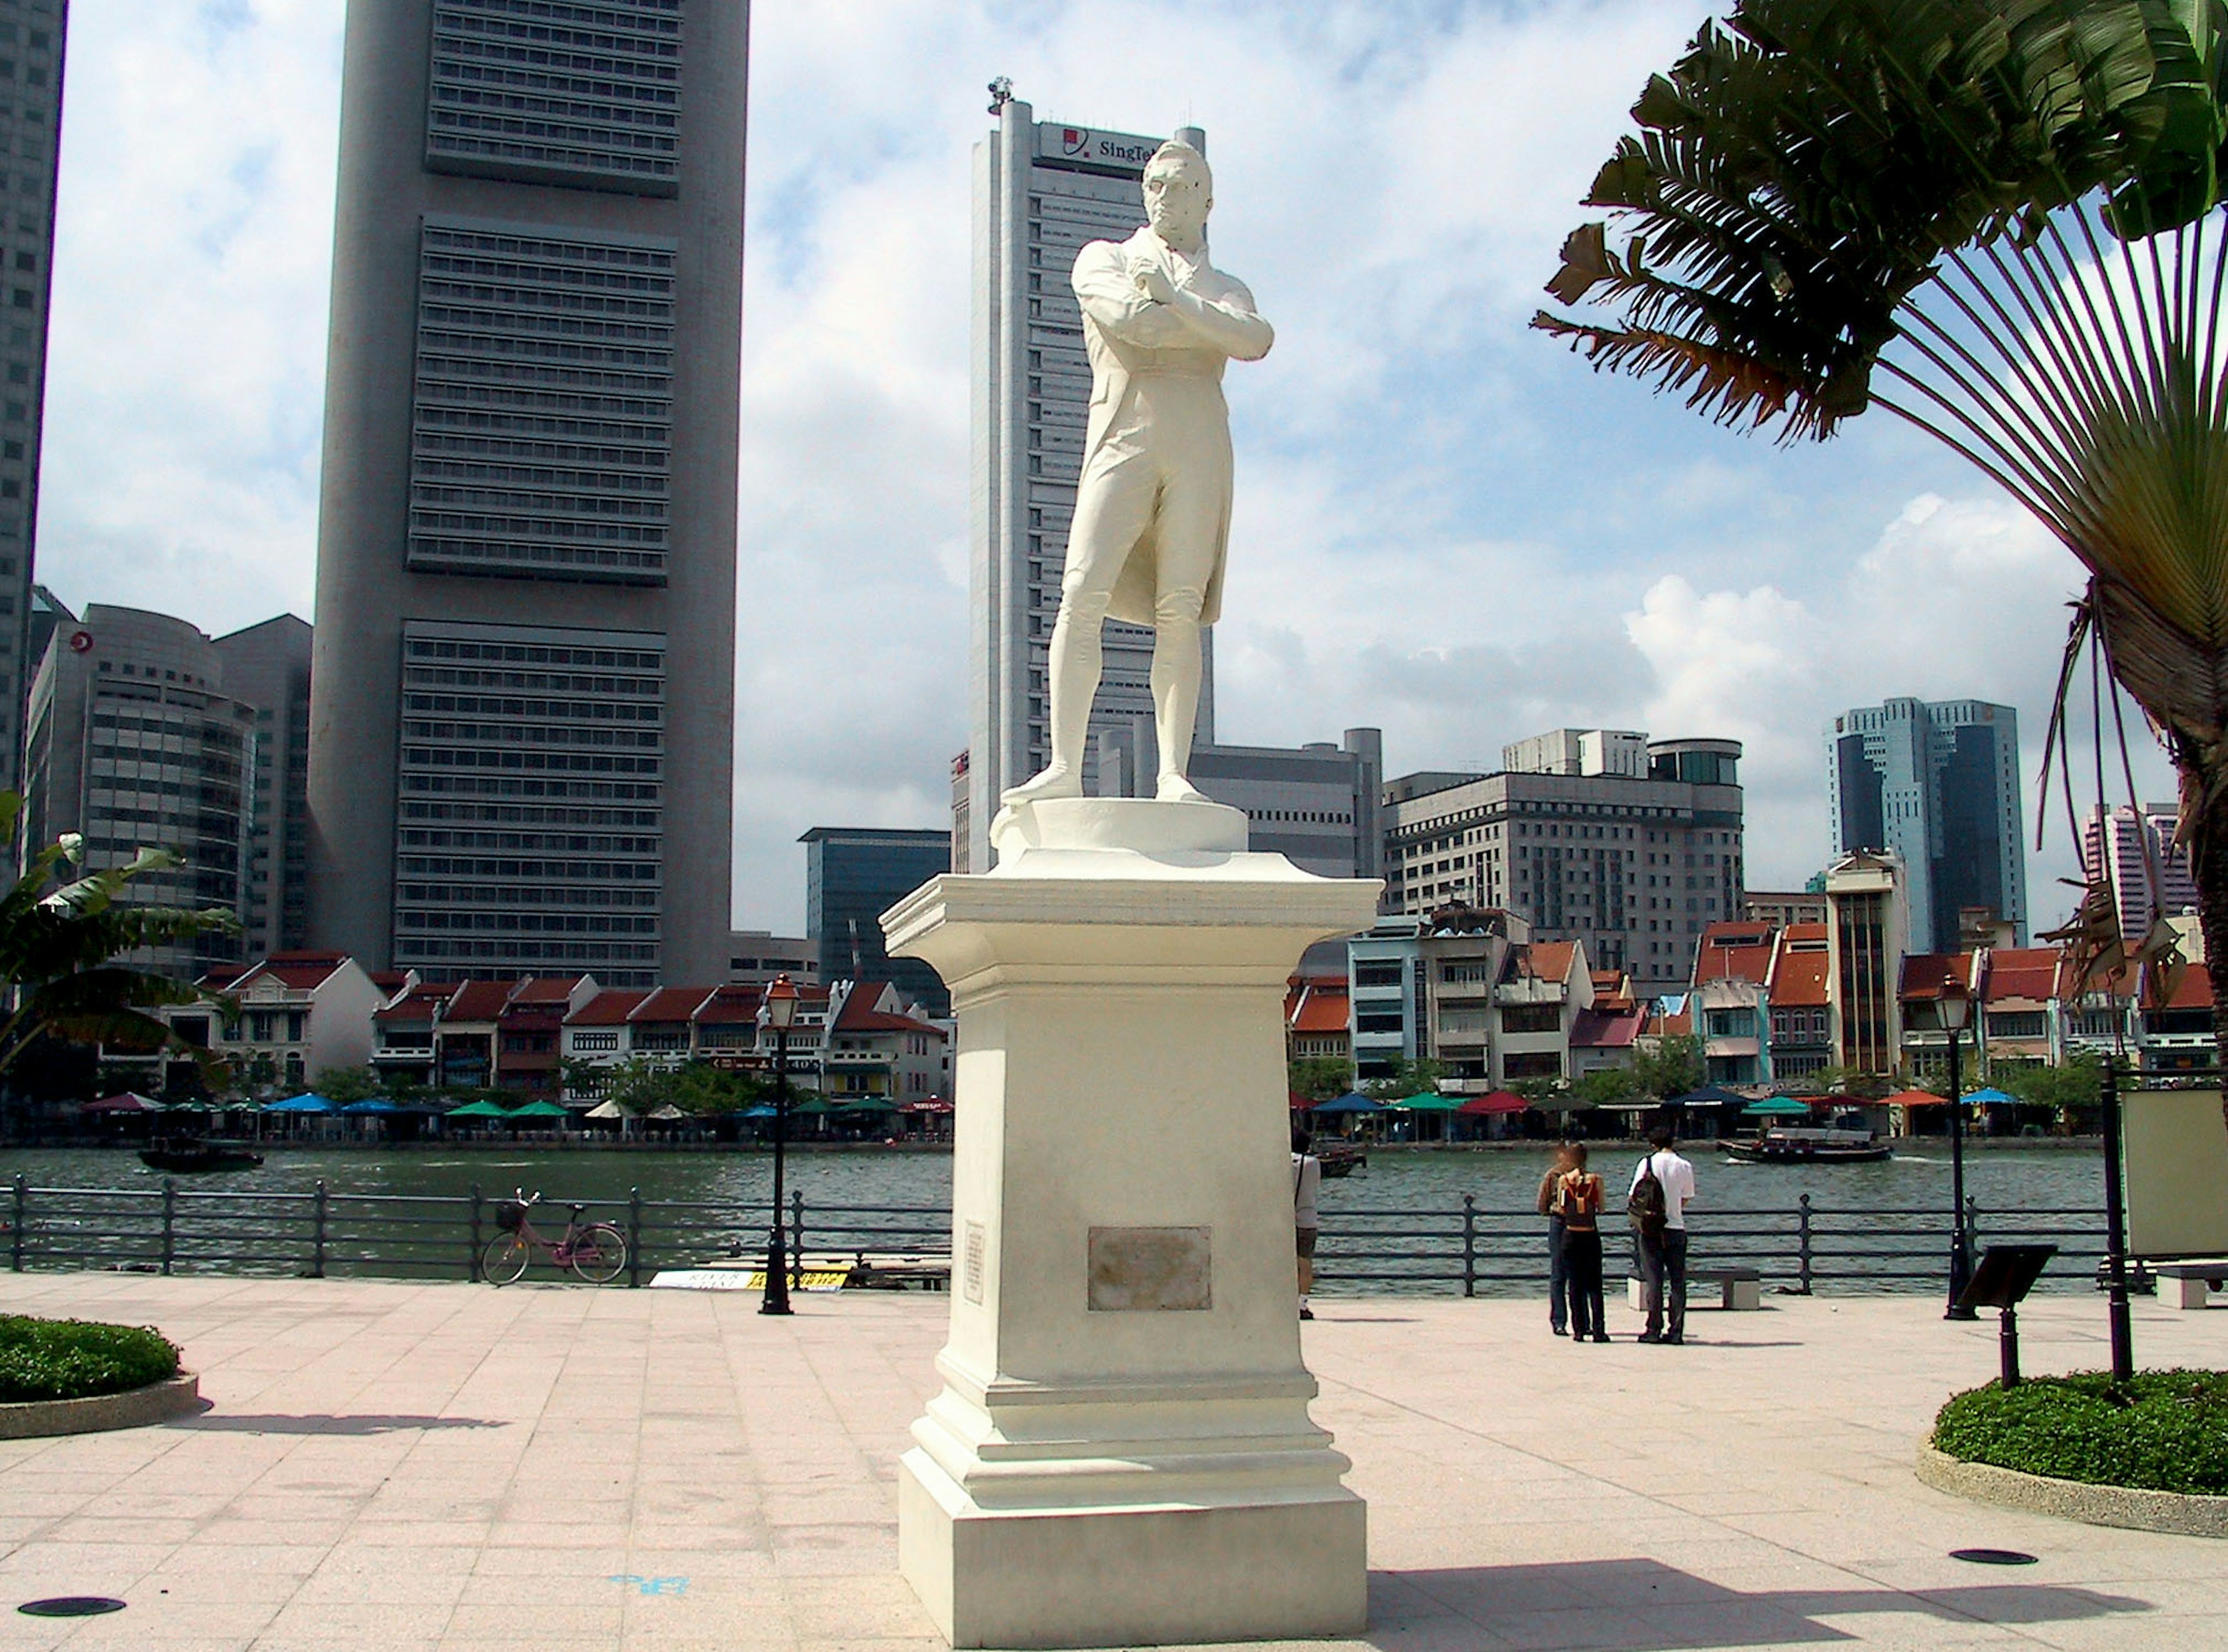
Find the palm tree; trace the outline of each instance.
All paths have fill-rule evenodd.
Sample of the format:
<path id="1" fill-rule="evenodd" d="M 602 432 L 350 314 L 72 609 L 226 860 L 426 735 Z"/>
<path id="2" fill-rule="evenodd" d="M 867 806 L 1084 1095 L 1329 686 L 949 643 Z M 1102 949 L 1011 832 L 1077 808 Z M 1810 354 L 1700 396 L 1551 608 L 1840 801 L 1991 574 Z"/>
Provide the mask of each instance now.
<path id="1" fill-rule="evenodd" d="M 1821 439 L 1875 405 L 1932 435 L 1983 470 L 2069 547 L 2090 573 L 2060 681 L 2056 737 L 2084 639 L 2158 729 L 2181 779 L 2180 837 L 2191 852 L 2214 981 L 2216 1035 L 2228 1071 L 2228 343 L 2222 324 L 2228 240 L 2221 210 L 2228 6 L 2223 0 L 1738 0 L 1724 25 L 1705 27 L 1670 73 L 1653 78 L 1585 202 L 1614 215 L 1574 232 L 1549 291 L 1565 304 L 1608 303 L 1621 313 L 1607 324 L 1540 313 L 1534 324 L 1571 342 L 1597 366 L 1655 381 L 1717 420 L 1774 429 L 1783 440 Z"/>
<path id="2" fill-rule="evenodd" d="M 199 1002 L 202 996 L 190 984 L 116 961 L 134 951 L 239 930 L 238 918 L 227 909 L 193 910 L 123 900 L 131 883 L 144 873 L 182 868 L 183 859 L 170 850 L 144 848 L 126 864 L 67 877 L 84 855 L 81 837 L 71 833 L 39 850 L 0 900 L 0 984 L 11 993 L 13 1008 L 0 1021 L 0 1075 L 43 1035 L 87 1044 L 119 1043 L 136 1048 L 175 1048 L 204 1060 L 208 1052 L 182 1042 L 152 1009 Z M 11 841 L 22 809 L 19 795 L 0 791 L 0 842 Z"/>

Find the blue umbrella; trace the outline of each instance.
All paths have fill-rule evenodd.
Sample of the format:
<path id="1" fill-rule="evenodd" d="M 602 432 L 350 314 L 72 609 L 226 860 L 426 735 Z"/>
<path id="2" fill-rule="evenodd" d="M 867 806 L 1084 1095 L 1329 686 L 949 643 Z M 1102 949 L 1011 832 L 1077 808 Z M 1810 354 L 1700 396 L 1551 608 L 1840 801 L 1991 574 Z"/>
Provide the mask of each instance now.
<path id="1" fill-rule="evenodd" d="M 1963 1099 L 1969 1105 L 2016 1105 L 2014 1098 L 1999 1089 L 1989 1087 L 1969 1092 Z"/>
<path id="2" fill-rule="evenodd" d="M 384 1098 L 372 1097 L 343 1106 L 339 1111 L 345 1116 L 392 1116 L 400 1114 L 404 1110 L 394 1102 Z"/>
<path id="3" fill-rule="evenodd" d="M 778 1111 L 774 1106 L 761 1103 L 746 1110 L 739 1116 L 746 1120 L 758 1120 L 769 1119 L 777 1117 Z"/>
<path id="4" fill-rule="evenodd" d="M 329 1114 L 336 1111 L 335 1105 L 328 1098 L 312 1092 L 306 1092 L 291 1098 L 266 1105 L 261 1111 L 272 1113 L 311 1114 Z"/>
<path id="5" fill-rule="evenodd" d="M 1328 1115 L 1373 1113 L 1386 1111 L 1386 1105 L 1354 1092 L 1350 1092 L 1334 1099 L 1318 1104 L 1311 1111 L 1316 1113 Z"/>

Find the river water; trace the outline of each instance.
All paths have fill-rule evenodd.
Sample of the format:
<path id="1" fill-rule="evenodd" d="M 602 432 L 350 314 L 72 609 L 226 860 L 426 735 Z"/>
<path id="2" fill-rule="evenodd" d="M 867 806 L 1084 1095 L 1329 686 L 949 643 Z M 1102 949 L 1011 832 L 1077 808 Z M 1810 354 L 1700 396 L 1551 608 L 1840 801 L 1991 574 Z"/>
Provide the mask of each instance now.
<path id="1" fill-rule="evenodd" d="M 643 1201 L 634 1220 L 645 1270 L 750 1254 L 764 1244 L 772 1163 L 763 1152 L 564 1149 L 534 1146 L 464 1149 L 438 1145 L 412 1149 L 271 1148 L 260 1169 L 177 1178 L 173 1232 L 162 1177 L 123 1148 L 0 1151 L 0 1179 L 25 1178 L 25 1265 L 161 1266 L 166 1258 L 179 1269 L 457 1276 L 492 1231 L 492 1203 L 520 1189 L 545 1195 L 552 1220 L 567 1201 L 590 1205 L 599 1220 L 626 1220 L 631 1192 Z M 1698 1266 L 1755 1266 L 1770 1288 L 1939 1290 L 1947 1265 L 1951 1170 L 1945 1149 L 1928 1143 L 1880 1163 L 1828 1168 L 1734 1164 L 1693 1143 L 1700 1194 L 1688 1218 Z M 1319 1273 L 1324 1292 L 1473 1290 L 1488 1294 L 1537 1290 L 1545 1280 L 1544 1233 L 1533 1205 L 1547 1149 L 1372 1150 L 1367 1167 L 1322 1187 Z M 875 1149 L 793 1153 L 788 1173 L 809 1252 L 915 1255 L 948 1246 L 951 1160 L 947 1152 Z M 2092 1148 L 2009 1145 L 1970 1150 L 1965 1176 L 1982 1242 L 2043 1241 L 2061 1246 L 2044 1289 L 2087 1289 L 2101 1248 L 2102 1155 Z M 1597 1152 L 1592 1164 L 1620 1194 L 1636 1158 L 1629 1148 Z M 108 1190 L 106 1198 L 40 1190 Z M 0 1188 L 0 1226 L 13 1201 Z M 1143 1158 L 1128 1173 L 1153 1174 Z"/>
<path id="2" fill-rule="evenodd" d="M 633 1187 L 648 1201 L 761 1202 L 771 1188 L 771 1157 L 760 1152 L 592 1151 L 535 1148 L 381 1149 L 270 1147 L 261 1169 L 192 1177 L 180 1185 L 204 1190 L 307 1191 L 322 1179 L 335 1194 L 464 1195 L 476 1182 L 491 1197 L 520 1188 L 544 1190 L 551 1199 L 623 1200 Z M 1851 1212 L 1947 1210 L 1951 1169 L 1946 1143 L 1928 1143 L 1884 1162 L 1828 1168 L 1731 1164 L 1700 1143 L 1687 1146 L 1698 1171 L 1697 1223 L 1707 1211 L 1792 1210 L 1805 1194 L 1818 1206 Z M 1457 1208 L 1467 1194 L 1485 1211 L 1528 1211 L 1547 1156 L 1540 1149 L 1373 1149 L 1367 1167 L 1322 1187 L 1322 1207 L 1327 1224 L 1350 1209 Z M 839 1207 L 948 1207 L 951 1162 L 946 1152 L 873 1149 L 793 1152 L 789 1160 L 788 1183 L 810 1204 Z M 1967 1152 L 1967 1193 L 1986 1212 L 2049 1212 L 2102 1208 L 2101 1152 L 2091 1149 L 1988 1145 Z M 24 1175 L 35 1188 L 157 1188 L 163 1179 L 128 1150 L 105 1149 L 0 1150 L 0 1180 Z M 1616 1187 L 1630 1176 L 1636 1151 L 1603 1149 L 1592 1163 Z"/>

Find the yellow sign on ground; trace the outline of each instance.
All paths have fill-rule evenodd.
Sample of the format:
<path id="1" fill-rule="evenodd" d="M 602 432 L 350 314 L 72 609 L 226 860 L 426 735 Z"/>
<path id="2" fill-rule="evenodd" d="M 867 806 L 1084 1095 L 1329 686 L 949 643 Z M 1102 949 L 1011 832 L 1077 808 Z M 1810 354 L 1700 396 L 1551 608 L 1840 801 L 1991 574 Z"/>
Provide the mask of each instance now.
<path id="1" fill-rule="evenodd" d="M 2156 1259 L 2228 1257 L 2228 1123 L 2218 1090 L 2130 1092 L 2123 1100 L 2126 1191 L 2129 1251 L 2135 1257 Z"/>

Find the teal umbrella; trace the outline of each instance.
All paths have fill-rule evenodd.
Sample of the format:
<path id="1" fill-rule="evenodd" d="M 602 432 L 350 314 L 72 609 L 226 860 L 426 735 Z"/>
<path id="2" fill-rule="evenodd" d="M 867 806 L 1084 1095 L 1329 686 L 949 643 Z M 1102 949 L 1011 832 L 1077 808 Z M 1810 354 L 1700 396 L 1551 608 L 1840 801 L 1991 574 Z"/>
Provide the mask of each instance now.
<path id="1" fill-rule="evenodd" d="M 1422 1092 L 1406 1098 L 1391 1105 L 1397 1110 L 1412 1111 L 1450 1112 L 1459 1111 L 1463 1104 L 1463 1098 L 1458 1096 L 1449 1096 L 1435 1092 Z"/>
<path id="2" fill-rule="evenodd" d="M 313 1092 L 305 1092 L 288 1098 L 266 1105 L 262 1111 L 271 1113 L 299 1114 L 330 1114 L 338 1111 L 334 1102 Z"/>
<path id="3" fill-rule="evenodd" d="M 1992 1086 L 1968 1092 L 1963 1098 L 1968 1105 L 2016 1105 L 2016 1098 Z"/>
<path id="4" fill-rule="evenodd" d="M 1743 1117 L 1809 1117 L 1812 1110 L 1809 1104 L 1796 1098 L 1774 1097 L 1748 1104 L 1742 1110 Z"/>
<path id="5" fill-rule="evenodd" d="M 490 1101 L 479 1100 L 450 1110 L 445 1116 L 449 1118 L 503 1120 L 511 1116 L 507 1110 Z"/>

